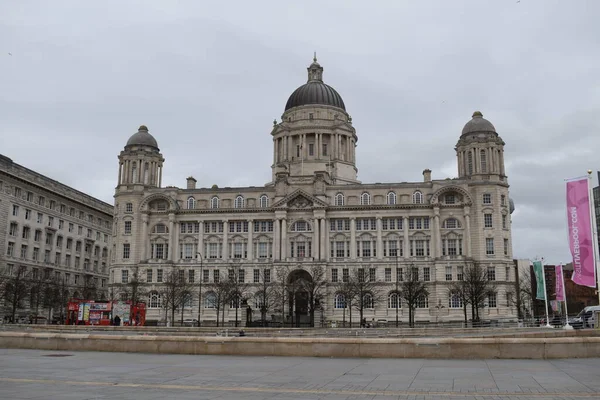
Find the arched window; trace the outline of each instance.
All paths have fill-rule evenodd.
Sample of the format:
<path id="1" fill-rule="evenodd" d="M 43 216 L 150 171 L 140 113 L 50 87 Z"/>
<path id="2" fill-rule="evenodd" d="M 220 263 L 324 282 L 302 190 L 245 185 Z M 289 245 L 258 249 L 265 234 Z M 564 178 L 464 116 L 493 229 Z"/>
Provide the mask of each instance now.
<path id="1" fill-rule="evenodd" d="M 400 297 L 397 293 L 393 292 L 388 295 L 388 308 L 392 309 L 401 308 L 401 301 Z"/>
<path id="2" fill-rule="evenodd" d="M 395 192 L 389 192 L 387 195 L 387 204 L 390 205 L 395 205 L 397 200 L 397 197 Z"/>
<path id="3" fill-rule="evenodd" d="M 413 204 L 423 204 L 423 194 L 419 191 L 415 191 L 413 194 Z"/>
<path id="4" fill-rule="evenodd" d="M 467 175 L 472 175 L 473 173 L 473 155 L 471 151 L 468 151 L 467 154 Z"/>
<path id="5" fill-rule="evenodd" d="M 243 208 L 244 206 L 244 197 L 240 195 L 238 195 L 235 199 L 234 204 L 234 208 Z"/>
<path id="6" fill-rule="evenodd" d="M 149 308 L 161 308 L 161 296 L 159 293 L 155 292 L 151 292 L 149 295 Z"/>
<path id="7" fill-rule="evenodd" d="M 210 208 L 213 209 L 218 209 L 219 207 L 219 198 L 217 196 L 213 196 L 211 199 L 210 204 Z"/>
<path id="8" fill-rule="evenodd" d="M 486 151 L 481 149 L 480 154 L 481 172 L 484 173 L 488 172 L 487 171 L 487 166 Z"/>
<path id="9" fill-rule="evenodd" d="M 344 204 L 344 195 L 341 193 L 337 193 L 335 197 L 335 203 L 334 201 L 335 206 L 343 206 Z"/>
<path id="10" fill-rule="evenodd" d="M 214 292 L 210 292 L 205 295 L 204 304 L 204 308 L 208 309 L 212 309 L 216 308 L 216 304 L 217 300 L 216 296 Z"/>
<path id="11" fill-rule="evenodd" d="M 195 207 L 195 201 L 194 197 L 189 197 L 187 201 L 187 208 L 190 209 L 194 209 Z"/>
<path id="12" fill-rule="evenodd" d="M 370 205 L 371 203 L 370 193 L 364 192 L 361 196 L 360 200 L 360 204 L 363 205 Z"/>
<path id="13" fill-rule="evenodd" d="M 460 228 L 460 224 L 458 220 L 454 218 L 449 218 L 445 220 L 443 224 L 443 228 L 448 229 L 455 229 Z"/>
<path id="14" fill-rule="evenodd" d="M 260 207 L 263 208 L 268 208 L 269 206 L 269 197 L 265 194 L 260 196 Z"/>
<path id="15" fill-rule="evenodd" d="M 192 308 L 193 305 L 192 304 L 193 298 L 191 293 L 187 292 L 183 294 L 183 307 L 186 308 Z"/>
<path id="16" fill-rule="evenodd" d="M 160 223 L 155 225 L 152 232 L 155 233 L 161 234 L 165 233 L 169 233 L 166 225 Z"/>
<path id="17" fill-rule="evenodd" d="M 363 297 L 363 304 L 364 308 L 370 309 L 374 308 L 374 304 L 373 297 L 370 293 L 366 293 Z"/>
<path id="18" fill-rule="evenodd" d="M 132 163 L 131 171 L 132 175 L 131 180 L 132 183 L 137 183 L 137 163 L 135 162 Z"/>
<path id="19" fill-rule="evenodd" d="M 449 297 L 449 308 L 462 308 L 463 306 L 462 298 L 457 294 L 450 294 Z"/>
<path id="20" fill-rule="evenodd" d="M 345 297 L 343 294 L 337 294 L 334 299 L 334 308 L 338 309 L 342 309 L 346 308 L 346 304 Z"/>

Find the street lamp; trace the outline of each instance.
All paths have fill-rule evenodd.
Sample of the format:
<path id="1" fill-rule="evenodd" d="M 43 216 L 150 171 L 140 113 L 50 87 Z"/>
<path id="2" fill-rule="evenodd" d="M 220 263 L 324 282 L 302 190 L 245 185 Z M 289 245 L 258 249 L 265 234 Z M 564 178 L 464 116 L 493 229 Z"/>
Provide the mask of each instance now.
<path id="1" fill-rule="evenodd" d="M 399 300 L 400 302 L 399 293 L 399 286 L 398 288 L 399 283 L 398 279 L 399 277 L 398 256 L 398 250 L 396 247 L 395 252 L 396 273 L 395 282 L 395 307 L 396 311 L 395 318 L 395 324 L 397 329 L 399 326 L 398 312 Z"/>
<path id="2" fill-rule="evenodd" d="M 200 256 L 199 258 L 200 262 L 200 266 L 199 287 L 199 301 L 198 318 L 197 316 L 198 322 L 198 327 L 202 326 L 201 325 L 201 320 L 202 300 L 202 291 L 203 273 L 202 254 L 199 252 L 195 253 Z"/>
<path id="3" fill-rule="evenodd" d="M 438 324 L 438 320 L 441 308 L 442 309 L 446 307 L 441 304 L 441 299 L 438 299 L 438 304 L 434 307 L 437 309 L 436 318 L 436 325 Z"/>

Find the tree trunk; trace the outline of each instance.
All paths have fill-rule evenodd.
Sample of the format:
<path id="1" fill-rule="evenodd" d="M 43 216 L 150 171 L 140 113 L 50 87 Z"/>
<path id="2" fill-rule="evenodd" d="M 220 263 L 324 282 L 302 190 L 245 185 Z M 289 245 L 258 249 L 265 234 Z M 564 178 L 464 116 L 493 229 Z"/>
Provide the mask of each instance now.
<path id="1" fill-rule="evenodd" d="M 216 327 L 219 327 L 219 320 L 220 306 L 217 305 L 215 309 L 216 309 Z"/>

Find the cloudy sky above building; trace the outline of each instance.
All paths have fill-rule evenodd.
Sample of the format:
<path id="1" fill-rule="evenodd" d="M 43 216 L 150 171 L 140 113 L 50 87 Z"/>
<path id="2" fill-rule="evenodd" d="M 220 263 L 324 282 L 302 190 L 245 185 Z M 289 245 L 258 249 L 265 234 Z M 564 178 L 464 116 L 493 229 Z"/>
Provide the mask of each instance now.
<path id="1" fill-rule="evenodd" d="M 547 0 L 459 1 L 303 1 L 224 2 L 125 0 L 96 2 L 40 1 L 3 2 L 0 6 L 0 112 L 2 153 L 22 165 L 111 203 L 118 172 L 117 155 L 140 124 L 146 124 L 157 139 L 166 160 L 162 184 L 184 187 L 186 176 L 194 175 L 200 187 L 262 185 L 270 180 L 273 144 L 269 134 L 274 118 L 280 118 L 289 94 L 306 81 L 306 69 L 315 50 L 324 70 L 324 80 L 341 93 L 358 133 L 357 164 L 362 182 L 421 181 L 424 168 L 432 168 L 434 180 L 457 176 L 454 148 L 462 128 L 477 109 L 496 126 L 504 141 L 507 172 L 516 209 L 513 218 L 513 256 L 520 258 L 543 256 L 550 262 L 568 261 L 564 179 L 586 174 L 586 169 L 600 170 L 596 154 L 600 146 L 600 29 L 597 24 L 600 2 Z"/>

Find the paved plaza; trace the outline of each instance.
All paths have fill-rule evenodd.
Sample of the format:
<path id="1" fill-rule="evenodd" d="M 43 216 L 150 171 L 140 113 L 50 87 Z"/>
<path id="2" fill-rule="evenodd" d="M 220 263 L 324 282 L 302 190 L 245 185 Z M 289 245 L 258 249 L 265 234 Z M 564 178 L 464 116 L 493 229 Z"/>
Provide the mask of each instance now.
<path id="1" fill-rule="evenodd" d="M 168 355 L 129 353 L 75 352 L 0 349 L 0 399 L 197 399 L 324 399 L 328 400 L 349 399 L 374 399 L 378 400 L 401 399 L 539 399 L 600 399 L 600 359 L 526 360 L 434 360 L 412 359 L 355 359 Z"/>

